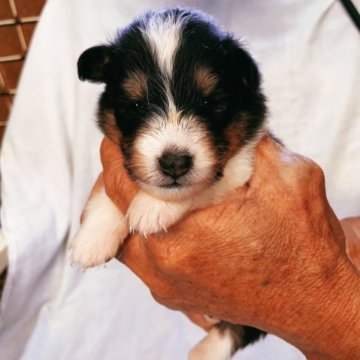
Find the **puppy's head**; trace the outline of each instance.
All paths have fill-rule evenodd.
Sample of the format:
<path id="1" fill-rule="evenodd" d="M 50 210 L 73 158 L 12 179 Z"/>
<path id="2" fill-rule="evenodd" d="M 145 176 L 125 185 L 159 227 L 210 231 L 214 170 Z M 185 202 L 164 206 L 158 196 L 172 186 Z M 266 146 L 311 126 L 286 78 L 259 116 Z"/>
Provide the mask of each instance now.
<path id="1" fill-rule="evenodd" d="M 229 34 L 219 29 L 210 18 L 200 12 L 187 9 L 174 8 L 149 12 L 137 19 L 117 35 L 112 43 L 87 49 L 79 58 L 78 71 L 80 79 L 107 84 L 99 102 L 98 123 L 105 134 L 119 144 L 125 160 L 125 166 L 129 174 L 144 190 L 164 199 L 180 199 L 188 197 L 217 180 L 228 160 L 246 143 L 252 140 L 262 127 L 266 111 L 264 97 L 261 92 L 258 68 L 248 52 Z"/>

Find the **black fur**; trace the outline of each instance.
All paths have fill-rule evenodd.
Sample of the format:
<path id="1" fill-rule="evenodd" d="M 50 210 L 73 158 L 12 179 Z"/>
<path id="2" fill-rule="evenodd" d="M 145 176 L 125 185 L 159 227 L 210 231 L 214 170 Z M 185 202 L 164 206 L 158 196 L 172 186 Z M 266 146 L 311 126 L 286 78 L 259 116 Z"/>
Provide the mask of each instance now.
<path id="1" fill-rule="evenodd" d="M 243 125 L 245 142 L 251 140 L 263 124 L 266 114 L 265 98 L 261 89 L 261 77 L 257 65 L 242 44 L 217 26 L 212 19 L 200 12 L 181 8 L 174 8 L 161 11 L 163 21 L 172 16 L 176 18 L 182 17 L 184 23 L 181 41 L 173 59 L 173 75 L 170 80 L 170 89 L 177 109 L 181 109 L 183 117 L 195 114 L 205 126 L 212 138 L 220 158 L 229 146 L 225 133 L 230 124 L 239 123 Z M 144 125 L 151 114 L 166 114 L 168 107 L 164 84 L 167 80 L 155 59 L 149 46 L 142 33 L 152 16 L 159 16 L 158 12 L 151 11 L 134 21 L 126 28 L 118 33 L 110 44 L 94 47 L 85 51 L 78 60 L 78 73 L 80 79 L 95 82 L 103 82 L 107 85 L 99 101 L 99 124 L 103 131 L 108 111 L 115 115 L 116 125 L 121 134 L 120 146 L 125 159 L 125 165 L 130 175 L 134 177 L 129 161 L 131 156 L 134 137 Z M 133 101 L 120 85 L 135 70 L 139 70 L 148 76 L 148 97 Z M 209 96 L 205 97 L 195 84 L 194 72 L 199 65 L 209 67 L 219 80 L 215 89 Z M 219 328 L 230 328 L 234 333 L 235 347 L 242 347 L 254 341 L 266 333 L 253 328 L 221 322 Z M 216 172 L 214 179 L 220 178 L 222 170 L 220 167 Z"/>
<path id="2" fill-rule="evenodd" d="M 252 327 L 246 326 L 244 326 L 244 333 L 242 341 L 243 341 L 243 345 L 244 347 L 252 343 L 262 337 L 266 335 L 266 332 L 263 331 Z"/>
<path id="3" fill-rule="evenodd" d="M 92 82 L 96 82 L 100 83 L 105 82 L 105 76 L 104 71 L 106 66 L 110 59 L 110 54 L 111 48 L 108 46 L 102 45 L 91 48 L 85 51 L 80 57 L 78 61 L 78 75 L 80 80 L 86 80 Z"/>
<path id="4" fill-rule="evenodd" d="M 232 123 L 243 121 L 246 141 L 252 138 L 264 121 L 266 112 L 265 99 L 260 87 L 261 77 L 256 64 L 244 47 L 228 33 L 223 31 L 207 16 L 199 12 L 186 9 L 177 8 L 165 10 L 162 14 L 164 20 L 171 15 L 180 16 L 186 19 L 181 42 L 174 59 L 174 74 L 171 80 L 171 89 L 177 108 L 183 110 L 183 114 L 198 114 L 212 135 L 219 154 L 225 153 L 228 143 L 223 131 Z M 81 56 L 78 63 L 79 78 L 95 82 L 105 82 L 106 89 L 101 98 L 99 108 L 100 118 L 105 111 L 114 111 L 118 127 L 123 136 L 121 146 L 125 156 L 125 166 L 130 155 L 133 137 L 151 113 L 166 112 L 168 106 L 164 92 L 164 77 L 152 54 L 150 49 L 141 32 L 145 28 L 148 21 L 156 12 L 150 11 L 119 32 L 112 43 L 107 46 L 99 46 L 86 50 Z M 149 75 L 149 98 L 134 102 L 127 95 L 123 89 L 119 86 L 129 73 L 135 70 L 140 70 Z M 194 84 L 194 68 L 200 64 L 209 66 L 220 79 L 216 91 L 207 98 L 203 97 Z M 127 168 L 131 176 L 131 166 Z"/>
<path id="5" fill-rule="evenodd" d="M 232 335 L 234 347 L 234 351 L 240 348 L 243 348 L 252 343 L 258 340 L 267 334 L 266 332 L 252 327 L 239 325 L 226 322 L 223 321 L 216 325 L 222 331 L 226 330 L 230 330 Z"/>

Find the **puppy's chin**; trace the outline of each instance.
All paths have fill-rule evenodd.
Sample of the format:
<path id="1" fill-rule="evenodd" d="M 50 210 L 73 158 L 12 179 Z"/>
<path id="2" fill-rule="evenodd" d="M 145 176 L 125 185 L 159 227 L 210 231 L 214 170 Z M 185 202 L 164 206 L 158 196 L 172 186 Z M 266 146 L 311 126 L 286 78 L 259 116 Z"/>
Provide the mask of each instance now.
<path id="1" fill-rule="evenodd" d="M 146 184 L 148 183 L 138 182 L 143 191 L 156 198 L 161 200 L 168 201 L 179 202 L 184 201 L 188 199 L 202 191 L 209 184 L 205 183 L 200 183 L 192 185 L 186 186 L 182 186 L 180 185 L 176 187 L 163 187 L 152 185 Z"/>

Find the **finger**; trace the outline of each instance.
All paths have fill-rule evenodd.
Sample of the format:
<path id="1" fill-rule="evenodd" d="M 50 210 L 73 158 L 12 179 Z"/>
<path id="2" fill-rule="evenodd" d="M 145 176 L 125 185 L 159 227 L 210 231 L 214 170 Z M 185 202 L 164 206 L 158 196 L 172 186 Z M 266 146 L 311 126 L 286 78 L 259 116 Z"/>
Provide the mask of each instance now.
<path id="1" fill-rule="evenodd" d="M 103 167 L 103 174 L 105 189 L 106 193 L 123 212 L 125 212 L 138 190 L 138 186 L 130 179 L 125 169 L 122 155 L 118 145 L 105 137 L 102 142 L 100 150 L 101 156 L 101 160 Z"/>
<path id="2" fill-rule="evenodd" d="M 291 162 L 292 155 L 280 144 L 267 135 L 263 137 L 259 143 L 256 148 L 255 154 L 254 165 L 254 172 L 252 177 L 249 182 L 249 186 L 256 189 L 256 188 L 261 187 L 265 184 L 273 183 L 275 179 L 279 177 L 279 173 L 281 172 L 285 161 L 286 165 Z"/>
<path id="3" fill-rule="evenodd" d="M 317 191 L 323 189 L 325 192 L 324 181 L 324 175 L 322 170 L 315 162 L 308 158 L 298 154 L 288 149 L 273 139 L 269 136 L 265 136 L 258 144 L 255 155 L 255 169 L 254 174 L 250 182 L 251 186 L 257 189 L 265 184 L 270 184 L 273 188 L 280 184 L 283 189 L 285 184 L 287 190 L 298 192 L 306 189 L 310 191 Z M 309 185 L 313 186 L 310 189 Z"/>
<path id="4" fill-rule="evenodd" d="M 208 331 L 214 326 L 214 322 L 212 322 L 208 321 L 204 315 L 202 314 L 190 312 L 184 312 L 184 313 L 191 321 L 205 330 Z"/>
<path id="5" fill-rule="evenodd" d="M 273 139 L 270 135 L 265 135 L 259 142 L 256 148 L 255 159 L 256 161 L 260 161 L 264 158 L 266 162 L 273 161 L 278 161 L 279 155 L 282 150 L 286 148 L 278 142 Z"/>
<path id="6" fill-rule="evenodd" d="M 151 290 L 152 295 L 157 302 L 163 305 L 172 310 L 184 312 L 189 313 L 202 313 L 207 311 L 207 305 L 199 305 L 198 300 L 191 299 L 185 298 L 183 294 L 179 294 L 176 288 L 172 288 L 173 292 L 168 296 L 158 295 L 160 294 Z"/>
<path id="7" fill-rule="evenodd" d="M 119 251 L 117 255 L 117 259 L 124 263 L 128 267 L 140 278 L 150 287 L 148 284 L 151 281 L 147 279 L 153 277 L 151 276 L 157 277 L 152 270 L 152 265 L 147 254 L 143 239 L 139 234 L 132 234 L 125 240 L 123 247 Z"/>
<path id="8" fill-rule="evenodd" d="M 165 299 L 179 298 L 181 297 L 179 293 L 175 293 L 176 289 L 170 286 L 172 282 L 167 274 L 163 274 L 158 268 L 158 265 L 154 257 L 148 250 L 147 242 L 156 241 L 156 238 L 149 238 L 145 239 L 138 234 L 133 234 L 127 240 L 126 244 L 121 253 L 117 254 L 117 258 L 127 266 L 136 276 L 140 278 L 151 291 L 156 300 L 165 306 L 173 308 L 171 303 Z"/>
<path id="9" fill-rule="evenodd" d="M 268 134 L 262 138 L 257 147 L 255 157 L 255 164 L 259 166 L 263 166 L 267 164 L 274 168 L 281 169 L 288 171 L 287 167 L 294 168 L 300 165 L 314 165 L 315 163 L 310 159 L 304 156 L 294 152 L 284 146 L 270 136 Z"/>

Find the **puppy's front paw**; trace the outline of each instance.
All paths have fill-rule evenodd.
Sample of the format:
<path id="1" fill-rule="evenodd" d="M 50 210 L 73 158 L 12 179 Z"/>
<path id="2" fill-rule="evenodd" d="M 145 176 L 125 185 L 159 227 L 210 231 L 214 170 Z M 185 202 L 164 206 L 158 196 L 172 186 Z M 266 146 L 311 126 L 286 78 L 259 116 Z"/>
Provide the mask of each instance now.
<path id="1" fill-rule="evenodd" d="M 129 226 L 131 232 L 137 231 L 145 237 L 149 234 L 165 231 L 172 225 L 179 221 L 184 215 L 189 208 L 189 204 L 185 202 L 180 203 L 163 201 L 152 197 L 144 192 L 140 191 L 133 200 L 128 210 L 127 215 Z"/>
<path id="2" fill-rule="evenodd" d="M 73 242 L 72 262 L 78 264 L 84 268 L 96 266 L 104 263 L 115 257 L 119 247 L 128 234 L 128 225 L 125 217 L 106 195 L 105 192 L 101 192 L 88 202 L 85 212 L 85 218 Z"/>
<path id="3" fill-rule="evenodd" d="M 79 265 L 84 268 L 88 268 L 103 264 L 115 257 L 119 247 L 127 235 L 127 225 L 125 221 L 121 224 L 118 224 L 109 229 L 102 229 L 100 230 L 94 226 L 85 225 L 84 227 L 80 229 L 74 240 L 72 258 L 72 262 Z"/>

